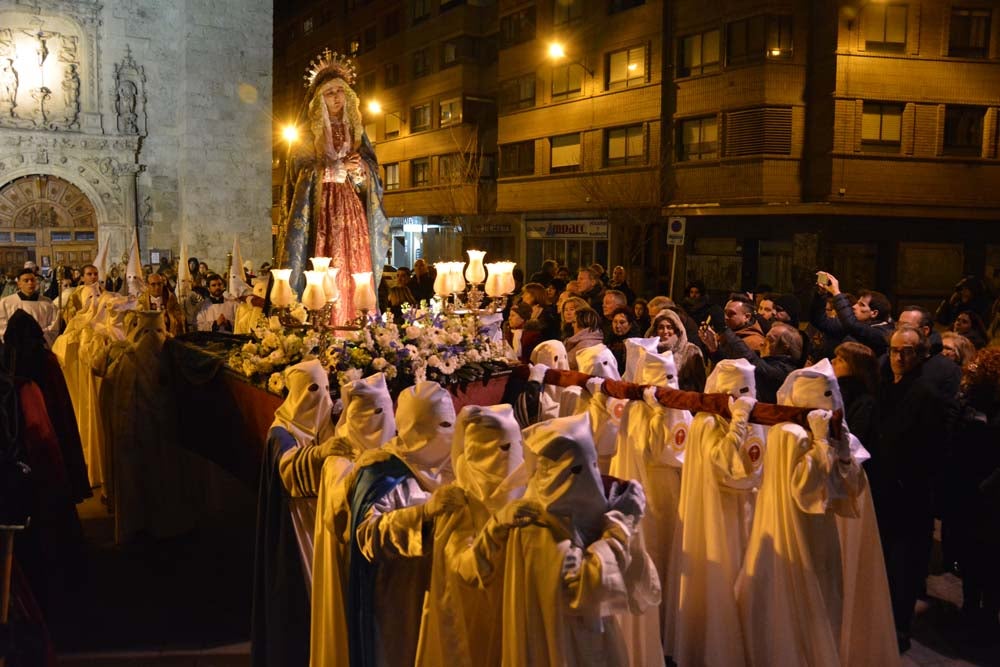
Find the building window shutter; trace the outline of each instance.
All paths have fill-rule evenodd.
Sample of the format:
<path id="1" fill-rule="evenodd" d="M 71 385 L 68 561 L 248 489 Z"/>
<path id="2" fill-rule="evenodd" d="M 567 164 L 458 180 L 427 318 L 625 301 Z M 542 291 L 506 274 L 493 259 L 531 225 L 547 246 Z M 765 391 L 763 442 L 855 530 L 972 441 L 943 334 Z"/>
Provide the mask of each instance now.
<path id="1" fill-rule="evenodd" d="M 760 154 L 778 154 L 787 155 L 791 153 L 791 140 L 792 112 L 791 108 L 776 108 L 766 107 L 731 112 L 727 113 L 725 131 L 727 156 L 740 156 Z"/>

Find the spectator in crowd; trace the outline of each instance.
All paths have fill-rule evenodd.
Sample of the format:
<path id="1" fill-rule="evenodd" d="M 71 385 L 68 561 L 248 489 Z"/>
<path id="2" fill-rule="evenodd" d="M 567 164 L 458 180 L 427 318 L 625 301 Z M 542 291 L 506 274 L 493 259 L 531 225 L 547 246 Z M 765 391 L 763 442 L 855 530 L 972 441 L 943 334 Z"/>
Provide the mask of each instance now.
<path id="1" fill-rule="evenodd" d="M 724 316 L 722 311 L 718 306 L 710 304 L 704 283 L 697 280 L 689 283 L 685 289 L 686 296 L 681 303 L 683 309 L 699 326 L 711 318 L 712 326 L 720 326 Z"/>
<path id="2" fill-rule="evenodd" d="M 602 302 L 601 295 L 603 290 L 603 286 L 600 282 L 592 269 L 588 267 L 582 267 L 579 271 L 577 276 L 578 290 L 578 295 L 586 301 L 590 307 L 598 313 L 602 311 Z"/>
<path id="3" fill-rule="evenodd" d="M 942 337 L 933 329 L 933 318 L 928 310 L 918 305 L 908 305 L 903 308 L 897 320 L 897 325 L 908 324 L 918 329 L 928 342 L 928 356 L 923 366 L 923 374 L 948 398 L 953 398 L 957 395 L 961 374 L 959 368 L 949 360 L 941 356 L 942 346 Z"/>
<path id="4" fill-rule="evenodd" d="M 648 303 L 648 310 L 651 320 L 656 318 L 660 311 L 666 308 L 675 308 L 675 303 L 670 297 L 664 296 L 654 296 Z"/>
<path id="5" fill-rule="evenodd" d="M 435 276 L 425 259 L 416 259 L 413 266 L 413 270 L 410 280 L 409 287 L 414 297 L 418 302 L 423 301 L 429 301 L 434 297 L 433 285 Z"/>
<path id="6" fill-rule="evenodd" d="M 608 289 L 603 292 L 601 313 L 602 317 L 602 327 L 606 336 L 610 331 L 610 322 L 612 314 L 618 309 L 628 306 L 627 298 L 622 292 L 615 290 Z"/>
<path id="7" fill-rule="evenodd" d="M 168 334 L 175 336 L 184 333 L 186 324 L 183 310 L 175 295 L 166 288 L 166 278 L 162 274 L 156 273 L 148 277 L 145 289 L 139 298 L 139 306 L 141 310 L 158 310 L 164 312 L 164 323 Z"/>
<path id="8" fill-rule="evenodd" d="M 764 345 L 764 335 L 760 327 L 754 320 L 754 310 L 752 302 L 745 298 L 734 298 L 727 302 L 724 311 L 724 318 L 725 328 L 729 329 L 734 335 L 743 341 L 751 351 L 760 352 Z M 760 400 L 768 400 L 757 393 Z"/>
<path id="9" fill-rule="evenodd" d="M 874 447 L 878 432 L 877 421 L 878 362 L 872 350 L 866 346 L 856 342 L 849 341 L 840 344 L 835 348 L 831 363 L 839 384 L 844 404 L 845 418 L 851 432 L 867 447 Z"/>
<path id="10" fill-rule="evenodd" d="M 604 266 L 596 262 L 590 265 L 590 268 L 594 275 L 595 279 L 601 287 L 602 290 L 608 286 L 609 278 L 605 269 Z"/>
<path id="11" fill-rule="evenodd" d="M 929 349 L 927 340 L 920 330 L 904 323 L 890 337 L 888 363 L 882 364 L 878 400 L 878 437 L 869 447 L 872 454 L 867 467 L 885 557 L 898 643 L 901 653 L 909 649 L 911 624 L 917 597 L 923 589 L 928 569 L 934 518 L 933 494 L 941 465 L 941 453 L 947 442 L 947 415 L 953 411 L 953 402 L 945 397 L 921 371 Z"/>
<path id="12" fill-rule="evenodd" d="M 774 322 L 768 332 L 759 353 L 749 346 L 746 338 L 727 327 L 715 332 L 705 324 L 699 331 L 699 335 L 713 360 L 744 358 L 753 365 L 756 385 L 757 399 L 763 402 L 776 403 L 778 390 L 790 372 L 799 367 L 802 350 L 802 340 L 798 330 L 791 326 L 782 322 Z M 727 305 L 727 314 L 732 303 L 744 303 L 730 301 Z"/>
<path id="13" fill-rule="evenodd" d="M 522 363 L 528 363 L 535 348 L 543 339 L 543 327 L 540 321 L 532 319 L 533 307 L 522 301 L 511 307 L 508 319 L 508 326 L 505 334 L 506 338 L 518 360 Z"/>
<path id="14" fill-rule="evenodd" d="M 546 295 L 548 302 L 554 306 L 557 302 L 560 296 L 565 290 L 565 283 L 561 280 L 555 277 L 545 288 Z"/>
<path id="15" fill-rule="evenodd" d="M 668 308 L 660 311 L 654 320 L 651 327 L 653 334 L 658 337 L 657 351 L 662 354 L 668 351 L 672 353 L 678 374 L 678 385 L 681 390 L 703 392 L 706 380 L 706 367 L 701 349 L 689 341 L 680 313 Z"/>
<path id="16" fill-rule="evenodd" d="M 637 299 L 634 291 L 630 286 L 627 280 L 625 268 L 619 264 L 613 268 L 610 282 L 608 285 L 609 288 L 622 292 L 626 297 L 627 303 L 631 304 Z"/>
<path id="17" fill-rule="evenodd" d="M 414 308 L 418 305 L 417 301 L 410 289 L 406 286 L 397 284 L 389 289 L 388 300 L 389 311 L 393 314 L 394 322 L 398 323 L 403 322 L 403 308 L 404 304 Z"/>
<path id="18" fill-rule="evenodd" d="M 648 306 L 648 301 L 644 298 L 636 298 L 633 304 L 633 314 L 640 331 L 644 334 L 648 330 L 651 325 L 651 318 Z"/>
<path id="19" fill-rule="evenodd" d="M 559 267 L 555 259 L 545 259 L 539 270 L 531 275 L 529 282 L 536 283 L 546 286 L 555 278 Z"/>
<path id="20" fill-rule="evenodd" d="M 976 276 L 969 275 L 962 278 L 955 286 L 952 295 L 940 304 L 935 315 L 935 319 L 938 323 L 948 326 L 954 323 L 960 313 L 967 312 L 973 312 L 979 316 L 980 320 L 984 320 L 989 315 L 990 305 L 985 286 Z"/>
<path id="21" fill-rule="evenodd" d="M 997 529 L 997 517 L 1000 512 L 1000 378 L 1000 348 L 980 350 L 964 369 L 950 460 L 946 468 L 949 480 L 944 522 L 949 526 L 949 540 L 953 546 L 953 554 L 961 566 L 963 625 L 971 635 L 972 641 L 995 642 L 1000 627 L 997 622 L 1000 611 L 1000 573 L 996 566 L 1000 559 L 1000 533 Z"/>
<path id="22" fill-rule="evenodd" d="M 568 283 L 570 282 L 572 278 L 571 273 L 568 267 L 564 266 L 560 266 L 556 273 L 556 277 Z"/>
<path id="23" fill-rule="evenodd" d="M 583 349 L 603 344 L 603 334 L 600 327 L 600 317 L 596 311 L 588 307 L 576 309 L 572 325 L 574 333 L 564 341 L 571 370 L 578 370 L 576 355 Z"/>
<path id="24" fill-rule="evenodd" d="M 554 305 L 549 301 L 546 288 L 539 283 L 528 283 L 522 288 L 521 301 L 531 307 L 531 314 L 528 319 L 533 321 L 533 327 L 540 327 L 542 332 L 542 340 L 547 340 L 555 338 L 561 338 L 561 330 L 558 313 Z"/>
<path id="25" fill-rule="evenodd" d="M 891 305 L 885 294 L 872 290 L 861 290 L 858 294 L 857 302 L 851 306 L 846 295 L 841 292 L 838 279 L 831 274 L 820 271 L 817 280 L 818 285 L 832 296 L 834 308 L 846 338 L 868 345 L 877 356 L 886 353 L 893 326 L 891 319 Z"/>
<path id="26" fill-rule="evenodd" d="M 638 337 L 640 332 L 632 311 L 628 306 L 620 306 L 612 311 L 608 319 L 609 325 L 609 330 L 605 337 L 605 343 L 614 355 L 618 365 L 619 375 L 623 375 L 625 371 L 626 353 L 625 340 L 629 338 Z"/>
<path id="27" fill-rule="evenodd" d="M 942 342 L 941 356 L 954 362 L 960 369 L 972 360 L 976 353 L 975 347 L 968 339 L 961 335 L 951 331 L 947 331 L 940 334 Z"/>
<path id="28" fill-rule="evenodd" d="M 590 307 L 581 297 L 569 296 L 564 300 L 560 311 L 562 336 L 563 340 L 573 335 L 574 331 L 573 327 L 576 317 L 576 312 L 581 309 Z"/>
<path id="29" fill-rule="evenodd" d="M 763 295 L 757 305 L 757 321 L 764 333 L 766 333 L 775 317 L 774 301 L 771 295 Z"/>
<path id="30" fill-rule="evenodd" d="M 987 338 L 985 326 L 981 318 L 975 311 L 969 310 L 960 313 L 955 317 L 951 330 L 965 337 L 974 345 L 977 350 L 986 346 Z"/>

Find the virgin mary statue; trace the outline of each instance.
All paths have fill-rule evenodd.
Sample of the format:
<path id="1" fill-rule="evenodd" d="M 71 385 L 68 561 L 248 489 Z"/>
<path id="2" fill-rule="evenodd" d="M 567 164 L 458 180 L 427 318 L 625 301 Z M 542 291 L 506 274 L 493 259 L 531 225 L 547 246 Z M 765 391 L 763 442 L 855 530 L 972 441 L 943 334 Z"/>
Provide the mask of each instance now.
<path id="1" fill-rule="evenodd" d="M 305 271 L 309 257 L 331 257 L 331 267 L 338 268 L 339 305 L 334 311 L 333 324 L 343 324 L 357 315 L 353 302 L 354 286 L 352 273 L 372 272 L 377 286 L 389 245 L 389 224 L 382 208 L 382 187 L 376 156 L 363 127 L 358 97 L 351 87 L 355 74 L 350 60 L 326 50 L 312 63 L 307 77 L 307 91 L 298 124 L 307 126 L 306 139 L 290 146 L 282 195 L 282 211 L 278 236 L 277 262 L 280 267 L 292 269 L 291 284 L 299 294 L 303 292 Z"/>

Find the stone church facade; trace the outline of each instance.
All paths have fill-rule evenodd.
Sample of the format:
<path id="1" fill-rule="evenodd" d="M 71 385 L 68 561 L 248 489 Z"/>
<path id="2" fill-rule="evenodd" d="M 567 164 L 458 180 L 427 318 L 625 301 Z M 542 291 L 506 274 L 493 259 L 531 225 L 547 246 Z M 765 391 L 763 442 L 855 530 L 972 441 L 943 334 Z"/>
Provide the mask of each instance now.
<path id="1" fill-rule="evenodd" d="M 0 0 L 0 267 L 10 271 L 30 259 L 42 266 L 79 265 L 91 262 L 99 246 L 108 245 L 110 261 L 121 262 L 138 232 L 144 264 L 157 255 L 177 255 L 183 247 L 220 272 L 226 269 L 226 256 L 238 234 L 243 257 L 258 264 L 271 258 L 270 200 L 272 127 L 271 120 L 272 6 L 265 0 Z"/>

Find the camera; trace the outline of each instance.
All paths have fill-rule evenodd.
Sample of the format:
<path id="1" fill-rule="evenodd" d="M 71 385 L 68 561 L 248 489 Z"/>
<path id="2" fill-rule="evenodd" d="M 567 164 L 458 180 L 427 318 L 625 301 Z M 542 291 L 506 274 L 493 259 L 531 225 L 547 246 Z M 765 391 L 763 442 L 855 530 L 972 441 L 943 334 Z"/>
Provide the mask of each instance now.
<path id="1" fill-rule="evenodd" d="M 830 276 L 827 272 L 823 271 L 817 271 L 816 276 L 817 274 L 816 284 L 821 287 L 828 287 L 831 283 Z"/>

